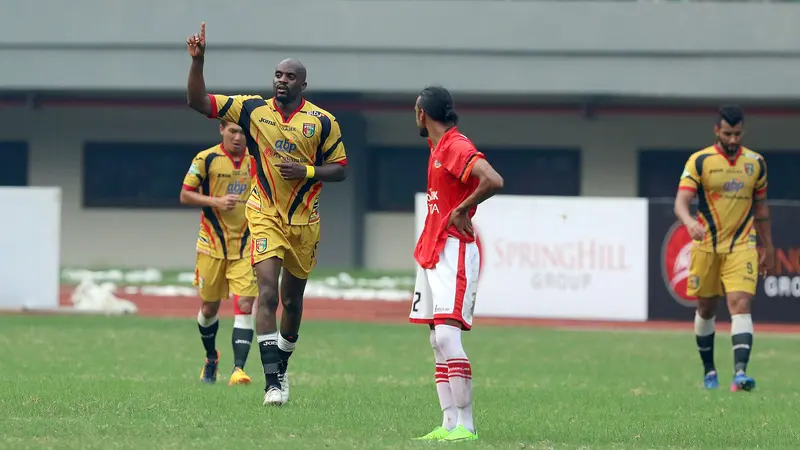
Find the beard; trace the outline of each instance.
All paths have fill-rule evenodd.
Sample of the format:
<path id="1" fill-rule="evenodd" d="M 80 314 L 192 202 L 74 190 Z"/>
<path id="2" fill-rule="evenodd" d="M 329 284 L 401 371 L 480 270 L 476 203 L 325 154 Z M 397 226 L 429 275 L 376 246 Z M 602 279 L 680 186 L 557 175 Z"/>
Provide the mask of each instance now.
<path id="1" fill-rule="evenodd" d="M 424 138 L 425 138 L 429 137 L 429 133 L 426 127 L 420 127 L 419 130 L 419 135 Z"/>

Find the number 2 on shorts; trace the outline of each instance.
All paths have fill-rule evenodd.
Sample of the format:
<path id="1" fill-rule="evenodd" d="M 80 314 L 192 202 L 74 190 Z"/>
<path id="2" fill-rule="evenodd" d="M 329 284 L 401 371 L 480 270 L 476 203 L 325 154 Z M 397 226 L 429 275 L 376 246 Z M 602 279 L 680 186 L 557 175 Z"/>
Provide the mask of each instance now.
<path id="1" fill-rule="evenodd" d="M 421 293 L 419 292 L 415 292 L 414 295 L 414 300 L 412 304 L 412 311 L 414 312 L 418 312 L 417 304 L 420 302 L 421 298 Z"/>

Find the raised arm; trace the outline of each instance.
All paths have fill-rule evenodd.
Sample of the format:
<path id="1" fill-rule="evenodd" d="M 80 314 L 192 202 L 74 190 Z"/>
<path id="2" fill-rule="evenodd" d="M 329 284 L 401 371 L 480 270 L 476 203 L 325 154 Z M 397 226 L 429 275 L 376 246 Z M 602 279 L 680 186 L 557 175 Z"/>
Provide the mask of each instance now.
<path id="1" fill-rule="evenodd" d="M 211 101 L 206 91 L 203 72 L 204 64 L 204 57 L 206 45 L 206 28 L 203 21 L 199 34 L 195 34 L 187 39 L 187 45 L 189 53 L 192 58 L 188 79 L 187 88 L 187 103 L 190 108 L 209 117 L 213 115 L 213 111 Z"/>

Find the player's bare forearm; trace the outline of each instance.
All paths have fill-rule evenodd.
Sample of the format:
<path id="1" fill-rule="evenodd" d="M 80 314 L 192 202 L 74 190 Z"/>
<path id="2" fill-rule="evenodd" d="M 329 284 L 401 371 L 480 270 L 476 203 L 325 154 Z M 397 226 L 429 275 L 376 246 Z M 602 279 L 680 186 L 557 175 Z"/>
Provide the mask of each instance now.
<path id="1" fill-rule="evenodd" d="M 674 213 L 684 226 L 694 220 L 690 211 L 690 204 L 695 195 L 695 192 L 683 189 L 679 189 L 674 204 Z"/>
<path id="2" fill-rule="evenodd" d="M 485 159 L 479 159 L 475 163 L 469 177 L 478 179 L 479 184 L 470 196 L 469 196 L 456 208 L 461 211 L 466 211 L 476 206 L 494 195 L 502 189 L 504 184 L 504 180 Z"/>
<path id="3" fill-rule="evenodd" d="M 180 200 L 181 204 L 190 206 L 205 207 L 213 207 L 215 206 L 213 197 L 208 196 L 195 192 L 184 189 L 182 189 L 180 195 Z"/>
<path id="4" fill-rule="evenodd" d="M 325 164 L 321 166 L 315 167 L 315 171 L 314 178 L 320 181 L 327 182 L 339 182 L 344 181 L 347 177 L 347 167 L 336 163 L 331 163 L 329 164 Z"/>
<path id="5" fill-rule="evenodd" d="M 754 208 L 754 214 L 755 228 L 763 246 L 766 247 L 772 247 L 773 245 L 770 222 L 769 208 L 765 201 L 756 201 Z"/>
<path id="6" fill-rule="evenodd" d="M 211 104 L 206 91 L 203 72 L 204 64 L 204 57 L 196 57 L 192 59 L 189 73 L 187 87 L 187 103 L 189 107 L 207 116 L 211 115 Z"/>

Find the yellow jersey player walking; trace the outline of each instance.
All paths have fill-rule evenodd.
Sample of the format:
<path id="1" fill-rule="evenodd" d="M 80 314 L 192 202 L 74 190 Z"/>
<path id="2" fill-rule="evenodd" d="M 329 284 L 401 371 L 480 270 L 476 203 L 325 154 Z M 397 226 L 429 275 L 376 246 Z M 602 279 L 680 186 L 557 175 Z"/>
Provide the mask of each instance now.
<path id="1" fill-rule="evenodd" d="M 333 115 L 304 99 L 301 92 L 307 87 L 305 67 L 296 60 L 288 59 L 279 63 L 274 72 L 272 82 L 274 97 L 267 99 L 257 95 L 230 96 L 206 94 L 203 72 L 206 39 L 204 23 L 199 34 L 189 37 L 187 44 L 192 61 L 188 79 L 187 102 L 191 108 L 211 118 L 218 118 L 239 124 L 245 133 L 247 149 L 255 157 L 256 183 L 247 202 L 247 215 L 252 240 L 251 261 L 256 273 L 258 288 L 258 301 L 256 311 L 256 331 L 266 382 L 264 405 L 283 405 L 289 398 L 288 361 L 295 348 L 301 321 L 303 297 L 307 279 L 316 264 L 320 230 L 319 199 L 324 181 L 339 182 L 345 180 L 347 159 L 339 125 Z M 276 318 L 279 297 L 284 309 L 278 329 Z M 281 275 L 280 289 L 277 283 Z"/>
<path id="2" fill-rule="evenodd" d="M 767 183 L 767 165 L 763 156 L 741 145 L 744 122 L 744 112 L 737 106 L 725 106 L 720 109 L 714 130 L 717 137 L 716 143 L 691 155 L 681 176 L 675 203 L 675 214 L 688 230 L 693 239 L 687 294 L 698 298 L 695 318 L 695 330 L 697 346 L 704 368 L 704 386 L 708 389 L 718 388 L 718 378 L 714 360 L 715 315 L 719 297 L 725 295 L 732 320 L 731 330 L 734 359 L 734 373 L 731 391 L 749 391 L 755 388 L 755 380 L 746 374 L 753 340 L 753 323 L 751 315 L 751 301 L 756 291 L 758 277 L 772 272 L 774 261 L 774 250 L 769 223 L 769 211 L 766 203 Z M 692 218 L 689 209 L 690 203 L 696 196 L 698 200 L 698 219 Z M 764 250 L 760 256 L 756 246 L 759 237 Z"/>
<path id="3" fill-rule="evenodd" d="M 232 342 L 234 357 L 234 368 L 228 385 L 250 384 L 250 378 L 243 372 L 253 337 L 253 322 L 251 312 L 257 290 L 257 285 L 250 262 L 250 234 L 245 216 L 245 202 L 252 186 L 253 158 L 245 153 L 245 138 L 241 127 L 233 123 L 223 121 L 220 127 L 223 142 L 196 154 L 184 179 L 180 197 L 181 204 L 202 207 L 201 220 L 196 247 L 197 255 L 194 285 L 198 287 L 202 303 L 197 319 L 202 341 L 206 352 L 206 361 L 200 374 L 201 382 L 216 383 L 219 360 L 215 342 L 219 325 L 218 314 L 221 300 L 233 295 L 234 319 Z"/>

